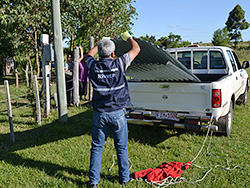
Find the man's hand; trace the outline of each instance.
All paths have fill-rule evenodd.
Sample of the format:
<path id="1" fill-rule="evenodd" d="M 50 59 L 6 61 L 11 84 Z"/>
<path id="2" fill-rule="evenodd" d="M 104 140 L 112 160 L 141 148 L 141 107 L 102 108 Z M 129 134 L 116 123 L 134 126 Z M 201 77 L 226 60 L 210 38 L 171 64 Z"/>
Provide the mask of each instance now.
<path id="1" fill-rule="evenodd" d="M 125 41 L 129 40 L 127 39 L 131 37 L 132 37 L 127 30 L 126 32 L 125 32 L 121 34 L 121 38 Z"/>

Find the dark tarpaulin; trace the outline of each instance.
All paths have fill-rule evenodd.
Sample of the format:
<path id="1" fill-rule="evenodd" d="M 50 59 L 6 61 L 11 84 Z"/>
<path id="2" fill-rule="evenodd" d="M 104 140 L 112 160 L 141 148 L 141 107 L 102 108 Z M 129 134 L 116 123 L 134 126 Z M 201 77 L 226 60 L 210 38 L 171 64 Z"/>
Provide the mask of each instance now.
<path id="1" fill-rule="evenodd" d="M 126 70 L 126 75 L 136 80 L 147 81 L 181 81 L 200 82 L 199 78 L 198 78 L 193 74 L 183 65 L 177 60 L 168 52 L 157 46 L 144 40 L 138 39 L 139 38 L 134 38 L 140 46 L 141 50 L 138 56 L 134 60 L 130 67 Z M 130 46 L 128 42 L 123 41 L 120 37 L 114 39 L 116 46 L 115 54 L 119 57 L 130 50 Z"/>

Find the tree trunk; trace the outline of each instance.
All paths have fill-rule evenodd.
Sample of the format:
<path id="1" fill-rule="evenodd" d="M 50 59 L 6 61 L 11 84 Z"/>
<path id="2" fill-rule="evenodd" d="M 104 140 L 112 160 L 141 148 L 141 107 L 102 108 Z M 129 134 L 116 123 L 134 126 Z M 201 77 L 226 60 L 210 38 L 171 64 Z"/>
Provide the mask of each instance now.
<path id="1" fill-rule="evenodd" d="M 5 59 L 4 60 L 3 56 L 0 56 L 1 58 L 1 62 L 3 66 L 3 71 L 2 69 L 3 73 L 3 76 L 6 76 L 6 71 L 7 71 L 6 67 L 7 67 Z"/>
<path id="2" fill-rule="evenodd" d="M 14 67 L 15 76 L 16 84 L 16 88 L 20 87 L 19 86 L 19 80 L 18 76 L 17 63 L 15 60 L 15 56 L 13 56 L 14 64 L 15 69 Z"/>
<path id="3" fill-rule="evenodd" d="M 26 82 L 26 86 L 29 87 L 29 73 L 28 75 L 29 68 L 29 64 L 28 60 L 27 49 L 25 49 L 25 57 L 26 63 L 25 72 Z"/>
<path id="4" fill-rule="evenodd" d="M 17 62 L 16 62 L 13 48 L 12 46 L 11 50 L 12 56 L 14 63 L 14 71 L 16 83 L 16 88 L 20 87 L 19 86 L 18 72 L 17 67 Z"/>
<path id="5" fill-rule="evenodd" d="M 74 38 L 72 34 L 71 38 L 70 47 L 70 51 L 72 52 L 74 48 Z"/>
<path id="6" fill-rule="evenodd" d="M 28 52 L 28 58 L 29 64 L 31 71 L 30 69 L 31 73 L 31 79 L 33 82 L 33 68 L 31 63 L 30 54 Z"/>
<path id="7" fill-rule="evenodd" d="M 37 77 L 41 76 L 40 75 L 40 68 L 39 57 L 38 42 L 37 43 L 38 37 L 37 35 L 38 31 L 37 33 L 37 28 L 34 29 L 35 41 L 35 57 L 37 68 Z"/>

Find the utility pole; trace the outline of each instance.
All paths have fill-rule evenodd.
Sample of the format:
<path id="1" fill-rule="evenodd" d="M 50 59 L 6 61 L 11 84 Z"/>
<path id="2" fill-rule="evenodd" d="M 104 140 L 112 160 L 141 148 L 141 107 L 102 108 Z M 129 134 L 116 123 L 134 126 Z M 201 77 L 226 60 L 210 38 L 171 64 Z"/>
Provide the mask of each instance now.
<path id="1" fill-rule="evenodd" d="M 62 32 L 60 16 L 60 0 L 51 0 L 51 6 L 52 20 L 53 30 L 54 48 L 55 56 L 56 76 L 57 89 L 58 103 L 58 107 L 59 121 L 62 122 L 67 122 L 68 120 L 67 106 L 66 93 L 65 79 L 64 62 L 63 54 L 62 37 Z"/>

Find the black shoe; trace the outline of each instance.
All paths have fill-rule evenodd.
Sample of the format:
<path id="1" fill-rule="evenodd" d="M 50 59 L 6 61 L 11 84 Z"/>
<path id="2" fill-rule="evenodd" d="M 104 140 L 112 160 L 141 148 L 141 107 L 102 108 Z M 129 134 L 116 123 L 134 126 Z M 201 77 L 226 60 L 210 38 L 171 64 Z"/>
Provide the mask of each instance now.
<path id="1" fill-rule="evenodd" d="M 90 188 L 98 188 L 98 184 L 90 184 Z"/>

